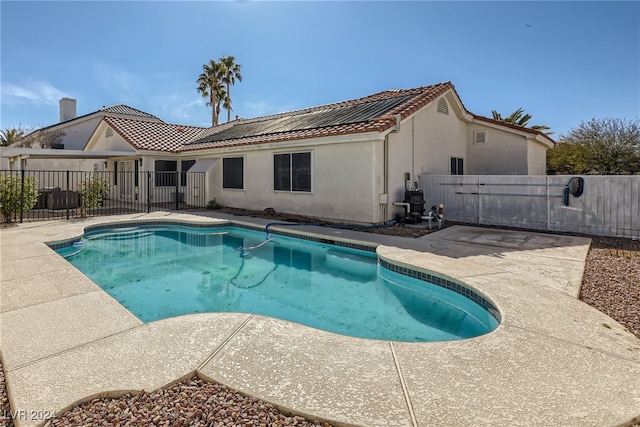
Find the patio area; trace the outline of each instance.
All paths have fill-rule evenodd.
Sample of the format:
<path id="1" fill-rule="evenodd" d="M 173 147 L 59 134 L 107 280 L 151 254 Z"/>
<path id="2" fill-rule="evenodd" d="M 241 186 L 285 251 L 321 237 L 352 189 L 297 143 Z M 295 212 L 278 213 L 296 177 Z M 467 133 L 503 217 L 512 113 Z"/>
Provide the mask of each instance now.
<path id="1" fill-rule="evenodd" d="M 0 346 L 13 411 L 25 411 L 26 417 L 16 419 L 16 426 L 41 425 L 45 420 L 28 414 L 54 414 L 95 396 L 118 396 L 131 391 L 152 391 L 194 374 L 267 401 L 296 414 L 320 418 L 338 425 L 386 426 L 473 425 L 514 425 L 616 426 L 640 416 L 640 341 L 615 321 L 577 299 L 590 239 L 567 236 L 456 226 L 416 239 L 404 238 L 310 226 L 288 230 L 329 239 L 378 243 L 378 256 L 394 264 L 430 272 L 472 286 L 496 305 L 502 316 L 501 325 L 492 333 L 468 340 L 430 343 L 408 343 L 360 339 L 334 334 L 280 320 L 247 314 L 221 313 L 195 314 L 144 324 L 43 243 L 81 236 L 85 226 L 99 223 L 145 221 L 181 221 L 188 223 L 244 222 L 264 226 L 267 220 L 226 216 L 210 212 L 197 215 L 157 212 L 119 216 L 22 224 L 1 231 Z"/>

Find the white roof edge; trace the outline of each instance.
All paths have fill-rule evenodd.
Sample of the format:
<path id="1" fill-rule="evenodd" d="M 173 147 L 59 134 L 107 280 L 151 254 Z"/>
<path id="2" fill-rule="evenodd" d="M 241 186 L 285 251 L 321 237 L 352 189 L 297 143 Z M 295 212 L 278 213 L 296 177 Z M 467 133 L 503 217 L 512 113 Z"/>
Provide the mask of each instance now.
<path id="1" fill-rule="evenodd" d="M 2 150 L 0 157 L 7 158 L 13 158 L 17 157 L 26 158 L 71 158 L 75 159 L 88 158 L 101 158 L 99 159 L 114 157 L 134 156 L 138 154 L 134 151 L 88 151 L 78 150 L 56 149 L 22 148 L 11 148 L 6 150 Z"/>

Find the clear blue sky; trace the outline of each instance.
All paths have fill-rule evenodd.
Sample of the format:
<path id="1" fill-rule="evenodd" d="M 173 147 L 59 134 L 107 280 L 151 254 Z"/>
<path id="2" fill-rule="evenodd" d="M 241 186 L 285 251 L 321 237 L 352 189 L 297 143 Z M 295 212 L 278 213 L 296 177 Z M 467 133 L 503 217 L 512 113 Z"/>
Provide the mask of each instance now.
<path id="1" fill-rule="evenodd" d="M 59 121 L 58 100 L 65 96 L 77 99 L 77 115 L 88 113 L 120 102 L 156 115 L 166 122 L 206 126 L 210 124 L 210 110 L 195 89 L 203 62 L 232 54 L 242 66 L 243 81 L 232 88 L 233 116 L 251 117 L 361 97 L 391 88 L 409 88 L 451 80 L 465 105 L 472 113 L 489 116 L 493 108 L 506 115 L 521 106 L 534 117 L 530 123 L 551 126 L 556 138 L 588 119 L 610 117 L 633 119 L 640 117 L 640 2 L 245 2 L 56 2 L 1 1 L 1 94 L 0 129 L 15 126 L 45 126 Z"/>

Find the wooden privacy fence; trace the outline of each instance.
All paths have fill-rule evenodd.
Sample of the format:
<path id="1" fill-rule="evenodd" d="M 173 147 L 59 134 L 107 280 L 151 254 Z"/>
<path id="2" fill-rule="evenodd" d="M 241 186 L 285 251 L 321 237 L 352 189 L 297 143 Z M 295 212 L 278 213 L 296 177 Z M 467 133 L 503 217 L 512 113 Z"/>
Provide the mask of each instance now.
<path id="1" fill-rule="evenodd" d="M 640 238 L 640 176 L 580 176 L 584 181 L 583 193 L 578 197 L 571 195 L 565 197 L 565 191 L 572 176 L 474 175 L 420 175 L 419 180 L 420 188 L 424 191 L 427 208 L 440 203 L 444 203 L 445 219 L 468 223 L 525 228 L 552 231 L 573 232 L 594 235 Z"/>

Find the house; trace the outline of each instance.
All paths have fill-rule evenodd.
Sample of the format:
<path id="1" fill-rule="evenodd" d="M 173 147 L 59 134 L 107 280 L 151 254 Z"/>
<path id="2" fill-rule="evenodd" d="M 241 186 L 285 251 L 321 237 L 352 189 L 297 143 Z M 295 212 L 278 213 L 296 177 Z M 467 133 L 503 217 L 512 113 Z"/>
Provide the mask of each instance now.
<path id="1" fill-rule="evenodd" d="M 206 174 L 206 188 L 202 196 L 207 200 L 216 199 L 221 205 L 252 209 L 273 208 L 278 211 L 338 220 L 367 223 L 377 223 L 393 218 L 398 209 L 393 203 L 403 200 L 405 190 L 422 174 L 544 174 L 546 170 L 546 150 L 556 143 L 541 132 L 472 114 L 464 107 L 453 85 L 447 82 L 406 90 L 389 90 L 359 99 L 251 119 L 239 119 L 211 128 L 204 128 L 166 123 L 156 118 L 132 115 L 104 114 L 83 148 L 84 153 L 109 153 L 106 171 L 201 172 Z M 154 196 L 140 194 L 144 189 L 129 180 L 128 188 L 117 191 L 135 198 Z M 156 178 L 153 186 L 175 185 L 189 192 L 189 182 L 164 181 Z"/>

